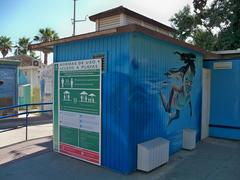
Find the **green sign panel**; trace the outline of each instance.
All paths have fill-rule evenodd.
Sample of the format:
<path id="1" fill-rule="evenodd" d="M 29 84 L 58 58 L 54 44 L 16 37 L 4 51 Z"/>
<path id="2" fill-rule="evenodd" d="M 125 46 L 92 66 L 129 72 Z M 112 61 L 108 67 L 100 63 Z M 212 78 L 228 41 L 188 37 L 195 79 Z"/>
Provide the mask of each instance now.
<path id="1" fill-rule="evenodd" d="M 83 60 L 59 63 L 55 64 L 54 77 L 54 149 L 64 154 L 72 156 L 99 165 L 101 162 L 100 156 L 101 146 L 101 78 L 101 59 L 92 59 L 88 60 Z"/>
<path id="2" fill-rule="evenodd" d="M 88 90 L 82 89 L 84 90 L 76 89 L 67 89 L 63 88 L 65 89 L 60 89 L 60 110 L 67 111 L 82 113 L 98 115 L 100 114 L 100 110 L 99 105 L 100 105 L 99 90 Z"/>

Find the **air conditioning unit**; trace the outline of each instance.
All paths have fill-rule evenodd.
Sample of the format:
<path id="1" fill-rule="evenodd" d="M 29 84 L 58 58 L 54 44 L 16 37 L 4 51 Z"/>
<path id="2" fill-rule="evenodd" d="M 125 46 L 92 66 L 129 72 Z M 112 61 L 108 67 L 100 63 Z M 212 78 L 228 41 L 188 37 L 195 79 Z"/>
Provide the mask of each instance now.
<path id="1" fill-rule="evenodd" d="M 196 130 L 190 129 L 183 129 L 183 141 L 182 148 L 187 150 L 191 150 L 195 149 L 196 145 Z"/>
<path id="2" fill-rule="evenodd" d="M 159 138 L 161 137 L 155 139 L 139 144 L 138 145 L 138 154 L 137 165 L 137 169 L 140 170 L 147 172 L 148 172 L 168 162 L 169 158 L 169 141 L 163 138 Z"/>
<path id="3" fill-rule="evenodd" d="M 39 66 L 39 61 L 35 60 L 33 62 L 33 66 Z"/>

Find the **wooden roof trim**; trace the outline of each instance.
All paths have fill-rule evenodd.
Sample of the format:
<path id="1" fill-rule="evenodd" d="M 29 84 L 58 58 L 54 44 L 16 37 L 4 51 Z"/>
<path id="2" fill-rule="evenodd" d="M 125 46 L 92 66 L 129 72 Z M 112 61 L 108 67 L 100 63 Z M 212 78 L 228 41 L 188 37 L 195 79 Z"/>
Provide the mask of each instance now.
<path id="1" fill-rule="evenodd" d="M 98 19 L 104 18 L 120 14 L 122 13 L 127 15 L 141 20 L 165 30 L 171 32 L 176 32 L 176 30 L 175 29 L 171 27 L 161 23 L 155 20 L 142 15 L 133 11 L 122 6 L 119 6 L 119 7 L 108 10 L 91 16 L 88 18 L 92 21 L 96 21 Z"/>
<path id="2" fill-rule="evenodd" d="M 93 32 L 79 35 L 63 38 L 56 40 L 48 42 L 46 42 L 35 44 L 30 45 L 29 48 L 32 50 L 51 50 L 53 45 L 60 44 L 75 41 L 85 39 L 91 38 L 99 36 L 112 34 L 117 32 L 117 29 L 113 28 L 115 29 L 111 29 L 102 31 Z"/>
<path id="3" fill-rule="evenodd" d="M 155 31 L 149 29 L 139 25 L 133 24 L 132 24 L 124 26 L 120 27 L 101 31 L 93 32 L 85 34 L 70 37 L 59 39 L 54 41 L 36 44 L 30 45 L 30 49 L 35 50 L 43 50 L 47 48 L 51 48 L 55 45 L 69 42 L 81 40 L 86 39 L 93 38 L 106 35 L 110 35 L 118 33 L 137 32 L 141 32 L 145 34 L 159 39 L 168 42 L 178 45 L 182 47 L 194 50 L 198 52 L 200 52 L 205 55 L 205 57 L 217 57 L 219 56 L 209 51 L 207 51 L 201 48 L 187 43 L 183 41 L 178 40 L 174 38 Z"/>
<path id="4" fill-rule="evenodd" d="M 149 29 L 139 25 L 133 24 L 127 26 L 129 26 L 127 29 L 125 26 L 121 27 L 118 28 L 118 32 L 141 32 L 148 35 L 152 36 L 161 40 L 162 40 L 173 43 L 174 44 L 187 48 L 192 49 L 199 52 L 203 53 L 206 56 L 216 57 L 216 54 L 213 53 L 197 46 L 193 45 L 190 44 L 183 41 L 181 41 L 177 39 L 166 35 Z"/>

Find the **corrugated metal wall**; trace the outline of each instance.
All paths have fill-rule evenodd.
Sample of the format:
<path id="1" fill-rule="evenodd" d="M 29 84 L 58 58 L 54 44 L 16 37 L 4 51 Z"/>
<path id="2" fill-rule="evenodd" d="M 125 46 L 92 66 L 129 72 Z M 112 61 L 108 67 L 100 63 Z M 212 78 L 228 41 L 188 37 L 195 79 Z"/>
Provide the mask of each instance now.
<path id="1" fill-rule="evenodd" d="M 106 61 L 106 69 L 103 75 L 102 114 L 102 165 L 109 168 L 125 173 L 129 173 L 136 170 L 137 156 L 137 144 L 159 136 L 167 138 L 170 142 L 170 152 L 172 153 L 180 149 L 182 141 L 182 128 L 193 128 L 197 129 L 198 139 L 200 135 L 201 103 L 201 83 L 202 59 L 201 55 L 196 52 L 147 36 L 141 33 L 126 33 L 115 35 L 96 38 L 68 43 L 56 46 L 54 52 L 54 61 L 57 62 L 87 59 L 91 58 L 95 55 L 104 54 Z M 190 119 L 188 107 L 181 111 L 181 115 L 179 119 L 175 120 L 171 126 L 167 126 L 168 114 L 163 109 L 159 95 L 159 83 L 165 79 L 164 73 L 173 68 L 180 68 L 184 64 L 174 52 L 176 51 L 188 53 L 191 52 L 197 55 L 196 66 L 196 74 L 193 82 L 192 97 L 193 115 Z"/>
<path id="2" fill-rule="evenodd" d="M 103 74 L 102 95 L 102 165 L 106 167 L 120 171 L 124 173 L 129 172 L 129 155 L 125 152 L 129 152 L 129 130 L 128 123 L 129 125 L 128 110 L 128 91 L 129 87 L 128 83 L 129 41 L 129 33 L 91 39 L 68 43 L 56 46 L 54 52 L 54 62 L 70 61 L 74 60 L 89 59 L 96 55 L 105 54 L 105 63 L 106 67 Z"/>
<path id="3" fill-rule="evenodd" d="M 182 128 L 193 128 L 197 130 L 198 140 L 200 136 L 201 110 L 201 92 L 202 60 L 202 55 L 189 49 L 182 48 L 178 46 L 147 36 L 141 33 L 134 33 L 131 40 L 131 47 L 129 78 L 129 105 L 130 135 L 131 152 L 129 152 L 129 157 L 132 161 L 131 166 L 132 171 L 136 169 L 136 145 L 143 142 L 160 136 L 170 140 L 170 153 L 172 154 L 181 148 L 182 142 Z M 192 90 L 192 102 L 193 114 L 190 118 L 188 106 L 181 110 L 180 117 L 168 125 L 169 114 L 164 111 L 160 96 L 160 90 L 161 82 L 165 81 L 169 81 L 164 74 L 173 68 L 177 69 L 185 65 L 178 55 L 174 54 L 175 50 L 184 53 L 194 53 L 197 57 L 195 62 L 196 68 L 196 74 L 193 81 Z M 170 89 L 170 85 L 163 90 L 168 101 Z"/>

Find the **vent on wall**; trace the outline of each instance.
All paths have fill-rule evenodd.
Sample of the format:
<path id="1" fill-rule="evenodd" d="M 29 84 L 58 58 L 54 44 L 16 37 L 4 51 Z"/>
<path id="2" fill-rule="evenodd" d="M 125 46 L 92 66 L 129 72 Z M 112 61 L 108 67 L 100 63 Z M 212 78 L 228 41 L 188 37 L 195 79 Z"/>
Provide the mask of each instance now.
<path id="1" fill-rule="evenodd" d="M 106 59 L 104 54 L 97 54 L 99 55 L 94 55 L 93 58 L 96 59 L 101 59 L 102 65 L 101 63 L 102 67 L 102 73 L 105 73 L 106 71 L 106 62 L 105 64 Z"/>
<path id="2" fill-rule="evenodd" d="M 121 16 L 119 15 L 115 15 L 117 16 L 106 17 L 108 18 L 99 19 L 97 23 L 97 31 L 99 31 L 113 28 L 121 26 Z"/>

